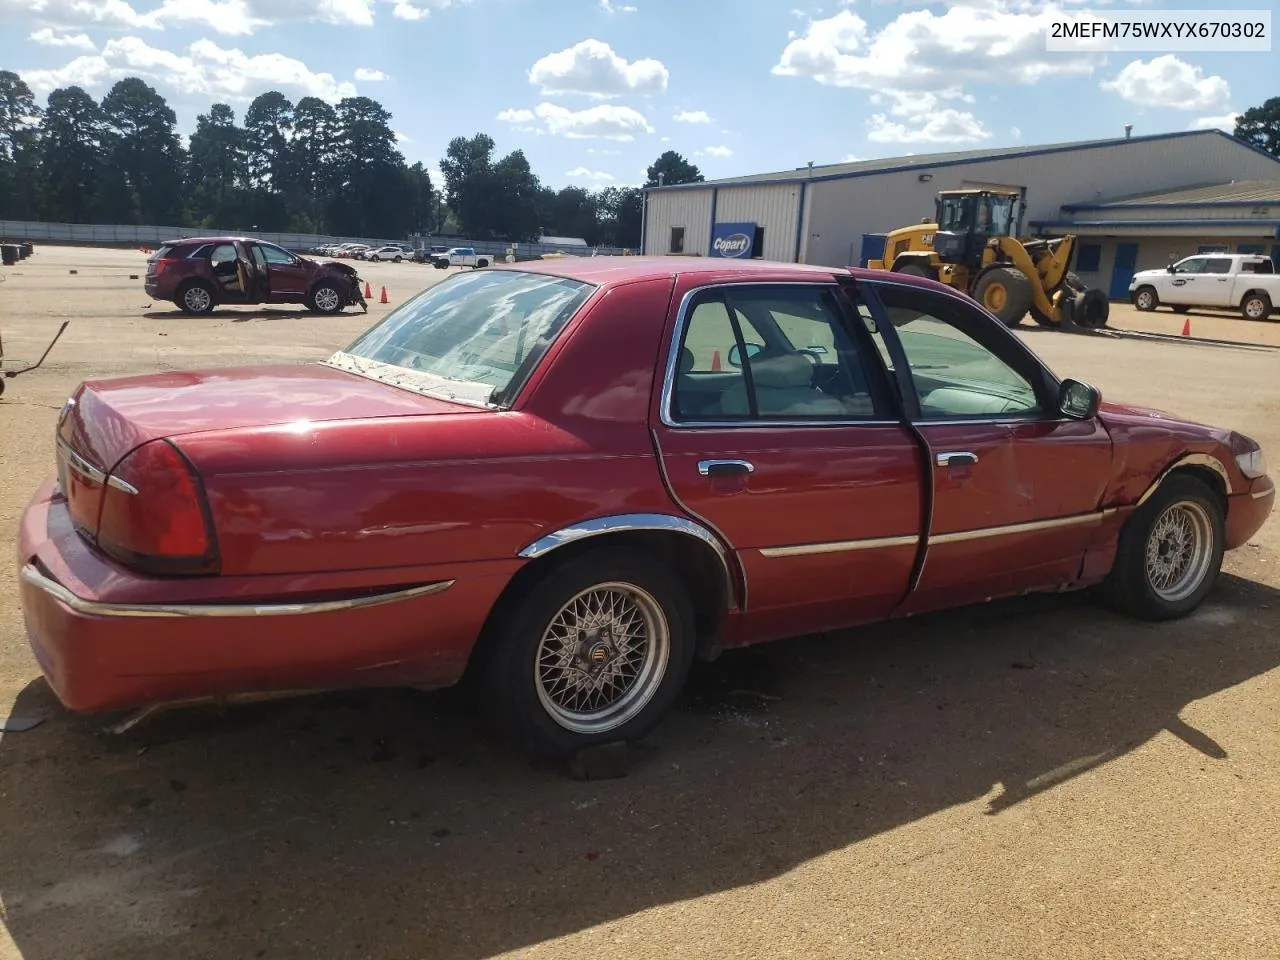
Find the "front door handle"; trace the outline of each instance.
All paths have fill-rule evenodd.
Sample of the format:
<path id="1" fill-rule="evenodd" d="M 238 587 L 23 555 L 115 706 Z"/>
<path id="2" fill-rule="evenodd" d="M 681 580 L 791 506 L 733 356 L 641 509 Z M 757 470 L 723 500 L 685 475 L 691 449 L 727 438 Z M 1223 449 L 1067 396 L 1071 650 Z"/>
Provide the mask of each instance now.
<path id="1" fill-rule="evenodd" d="M 936 464 L 939 466 L 947 466 L 969 464 L 976 464 L 978 461 L 978 456 L 972 452 L 947 452 L 936 455 Z"/>
<path id="2" fill-rule="evenodd" d="M 698 461 L 698 471 L 700 475 L 708 477 L 716 477 L 740 475 L 752 473 L 755 469 L 753 464 L 748 461 L 739 459 L 710 459 Z"/>

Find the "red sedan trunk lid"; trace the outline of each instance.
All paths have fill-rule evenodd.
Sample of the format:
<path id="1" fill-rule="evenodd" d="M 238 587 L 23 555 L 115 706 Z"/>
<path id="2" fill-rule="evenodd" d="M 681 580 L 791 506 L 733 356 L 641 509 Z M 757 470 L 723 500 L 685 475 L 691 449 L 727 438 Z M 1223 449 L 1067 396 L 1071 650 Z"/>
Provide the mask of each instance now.
<path id="1" fill-rule="evenodd" d="M 91 465 L 107 473 L 130 451 L 148 440 L 230 428 L 267 426 L 292 422 L 482 412 L 476 408 L 431 398 L 319 364 L 291 365 L 280 364 L 197 371 L 170 372 L 110 380 L 85 382 L 73 397 L 59 426 L 58 437 Z"/>

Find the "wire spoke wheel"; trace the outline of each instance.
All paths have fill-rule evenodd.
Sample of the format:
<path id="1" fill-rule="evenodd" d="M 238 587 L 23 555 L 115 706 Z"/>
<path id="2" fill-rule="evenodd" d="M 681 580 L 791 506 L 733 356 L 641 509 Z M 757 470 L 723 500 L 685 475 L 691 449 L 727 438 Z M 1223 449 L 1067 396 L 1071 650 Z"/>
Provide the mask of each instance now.
<path id="1" fill-rule="evenodd" d="M 1147 541 L 1145 553 L 1146 577 L 1152 591 L 1162 600 L 1176 603 L 1192 595 L 1201 586 L 1213 563 L 1215 530 L 1208 512 L 1200 503 L 1190 500 L 1181 500 L 1170 505 L 1156 520 Z"/>
<path id="2" fill-rule="evenodd" d="M 538 645 L 534 662 L 534 676 L 538 699 L 546 713 L 560 726 L 577 734 L 605 734 L 627 723 L 644 709 L 661 685 L 666 674 L 671 647 L 669 626 L 660 604 L 650 594 L 632 583 L 606 582 L 584 589 L 562 605 L 551 619 Z"/>

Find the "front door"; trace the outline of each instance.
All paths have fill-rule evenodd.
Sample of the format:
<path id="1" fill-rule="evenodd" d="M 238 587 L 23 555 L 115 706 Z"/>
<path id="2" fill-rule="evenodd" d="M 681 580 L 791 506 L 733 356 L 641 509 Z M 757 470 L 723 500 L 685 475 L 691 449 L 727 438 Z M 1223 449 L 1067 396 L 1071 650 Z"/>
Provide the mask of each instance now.
<path id="1" fill-rule="evenodd" d="M 1124 300 L 1128 298 L 1129 292 L 1129 287 L 1134 275 L 1137 261 L 1138 245 L 1134 243 L 1120 243 L 1116 245 L 1109 294 L 1109 298 L 1113 300 Z"/>
<path id="2" fill-rule="evenodd" d="M 1167 296 L 1162 292 L 1161 298 L 1164 303 L 1175 305 L 1206 305 L 1212 302 L 1209 287 L 1214 278 L 1206 276 L 1205 271 L 1209 260 L 1207 256 L 1189 257 L 1175 265 L 1175 272 L 1166 280 Z"/>
<path id="3" fill-rule="evenodd" d="M 894 342 L 884 352 L 905 362 L 909 376 L 899 378 L 914 427 L 928 445 L 932 492 L 927 550 L 915 588 L 898 613 L 917 613 L 1066 584 L 1078 577 L 1085 551 L 1098 535 L 1103 517 L 1099 511 L 1112 456 L 1111 438 L 1099 420 L 1071 420 L 1059 414 L 1056 393 L 1045 370 L 1015 335 L 960 297 L 921 288 L 876 283 L 868 285 L 880 306 L 878 316 Z"/>
<path id="4" fill-rule="evenodd" d="M 255 258 L 261 257 L 266 270 L 267 286 L 266 291 L 272 302 L 300 302 L 304 299 L 307 288 L 307 271 L 299 259 L 281 247 L 266 243 L 257 243 L 255 247 Z"/>
<path id="5" fill-rule="evenodd" d="M 673 304 L 693 295 L 677 318 L 664 388 L 655 400 L 654 435 L 671 495 L 690 513 L 719 532 L 738 558 L 746 578 L 745 615 L 736 643 L 798 635 L 886 617 L 906 596 L 922 533 L 923 500 L 921 448 L 895 414 L 887 380 L 875 361 L 870 336 L 847 312 L 834 283 L 733 283 L 696 289 L 696 278 L 677 284 Z"/>

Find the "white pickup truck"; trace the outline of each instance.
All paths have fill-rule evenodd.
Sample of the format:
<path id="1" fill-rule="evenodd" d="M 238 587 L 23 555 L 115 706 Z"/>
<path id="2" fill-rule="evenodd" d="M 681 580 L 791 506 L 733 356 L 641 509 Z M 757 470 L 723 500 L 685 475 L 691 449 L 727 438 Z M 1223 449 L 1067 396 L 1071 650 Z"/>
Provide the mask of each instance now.
<path id="1" fill-rule="evenodd" d="M 1130 301 L 1141 311 L 1151 311 L 1162 305 L 1171 307 L 1175 312 L 1184 312 L 1191 307 L 1238 309 L 1247 320 L 1265 320 L 1280 300 L 1280 277 L 1270 257 L 1253 254 L 1202 254 L 1183 259 L 1163 269 L 1137 272 L 1129 286 Z"/>
<path id="2" fill-rule="evenodd" d="M 490 257 L 478 255 L 473 247 L 452 247 L 447 252 L 434 256 L 432 262 L 437 269 L 445 269 L 456 266 L 468 266 L 474 268 L 480 268 L 487 267 L 490 262 Z"/>

